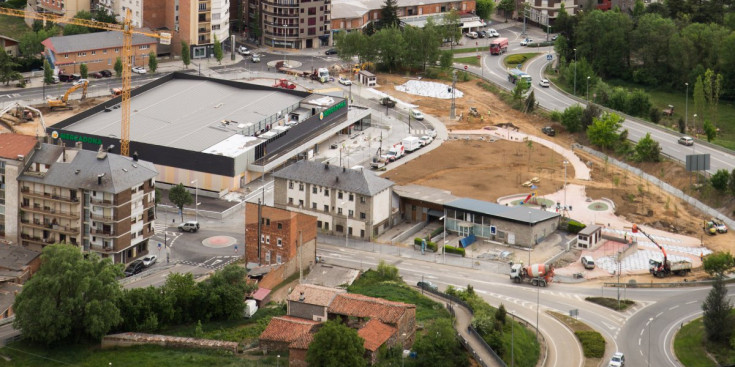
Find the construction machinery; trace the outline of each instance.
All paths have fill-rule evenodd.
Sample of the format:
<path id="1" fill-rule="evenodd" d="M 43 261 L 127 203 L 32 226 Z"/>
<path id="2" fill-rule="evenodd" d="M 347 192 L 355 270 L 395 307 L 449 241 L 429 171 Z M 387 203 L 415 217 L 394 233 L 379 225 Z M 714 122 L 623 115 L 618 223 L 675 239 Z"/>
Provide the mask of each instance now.
<path id="1" fill-rule="evenodd" d="M 10 115 L 15 119 L 21 121 L 32 121 L 37 114 L 41 123 L 36 127 L 42 129 L 42 131 L 37 130 L 37 136 L 43 136 L 46 130 L 45 123 L 42 113 L 37 109 L 30 106 L 23 105 L 17 102 L 14 102 L 0 110 L 0 121 L 3 121 L 6 113 Z M 12 126 L 8 125 L 11 131 L 15 132 Z M 13 124 L 18 124 L 18 122 L 14 120 Z"/>
<path id="2" fill-rule="evenodd" d="M 553 281 L 554 274 L 554 270 L 551 265 L 541 264 L 535 264 L 524 267 L 522 263 L 516 264 L 511 263 L 510 278 L 514 283 L 521 283 L 528 280 L 534 286 L 538 286 L 545 287 Z"/>
<path id="3" fill-rule="evenodd" d="M 281 88 L 286 89 L 295 89 L 296 85 L 288 80 L 284 78 L 280 78 L 282 79 L 277 79 L 273 87 Z"/>
<path id="4" fill-rule="evenodd" d="M 83 89 L 81 98 L 82 102 L 86 98 L 88 86 L 89 82 L 85 80 L 84 81 L 69 88 L 64 95 L 56 99 L 47 99 L 47 106 L 52 110 L 60 108 L 72 108 L 68 103 L 69 97 L 72 93 L 81 88 Z"/>
<path id="5" fill-rule="evenodd" d="M 685 275 L 692 270 L 692 262 L 686 259 L 682 260 L 673 260 L 669 259 L 664 248 L 660 245 L 649 235 L 641 229 L 635 224 L 632 225 L 632 233 L 641 233 L 645 236 L 660 249 L 663 255 L 663 260 L 653 259 L 649 259 L 649 272 L 656 277 L 662 278 L 672 275 L 670 274 Z"/>
<path id="6" fill-rule="evenodd" d="M 469 110 L 469 115 L 473 117 L 480 117 L 480 114 L 476 107 L 470 107 Z"/>
<path id="7" fill-rule="evenodd" d="M 171 33 L 165 32 L 156 33 L 139 30 L 135 30 L 132 25 L 132 10 L 126 9 L 125 17 L 122 24 L 114 24 L 101 22 L 93 20 L 74 18 L 65 18 L 62 16 L 49 13 L 39 13 L 32 11 L 28 11 L 6 8 L 0 8 L 0 14 L 27 19 L 42 20 L 45 26 L 47 21 L 63 24 L 72 24 L 91 28 L 122 32 L 123 36 L 122 55 L 121 59 L 123 63 L 122 74 L 122 83 L 121 108 L 122 112 L 120 144 L 121 144 L 121 155 L 129 156 L 130 112 L 131 75 L 132 65 L 132 38 L 133 34 L 138 34 L 160 39 L 162 44 L 170 44 L 171 37 Z"/>

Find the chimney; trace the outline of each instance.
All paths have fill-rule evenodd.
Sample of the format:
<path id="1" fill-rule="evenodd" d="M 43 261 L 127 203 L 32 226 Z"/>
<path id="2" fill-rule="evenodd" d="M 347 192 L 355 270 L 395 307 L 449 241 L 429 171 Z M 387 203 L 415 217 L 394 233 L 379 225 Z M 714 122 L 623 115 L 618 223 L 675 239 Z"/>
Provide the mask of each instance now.
<path id="1" fill-rule="evenodd" d="M 300 302 L 304 302 L 305 300 L 304 292 L 300 292 L 299 300 Z"/>
<path id="2" fill-rule="evenodd" d="M 133 161 L 138 161 L 138 155 L 137 151 L 133 153 Z"/>
<path id="3" fill-rule="evenodd" d="M 98 184 L 101 185 L 102 183 L 102 179 L 105 175 L 104 172 L 103 174 L 99 174 L 97 177 Z"/>

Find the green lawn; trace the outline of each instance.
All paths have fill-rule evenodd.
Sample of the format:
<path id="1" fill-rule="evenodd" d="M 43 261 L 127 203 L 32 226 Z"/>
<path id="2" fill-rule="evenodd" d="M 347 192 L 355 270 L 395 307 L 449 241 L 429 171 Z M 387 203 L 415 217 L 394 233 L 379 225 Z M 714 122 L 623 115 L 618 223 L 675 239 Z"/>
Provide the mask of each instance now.
<path id="1" fill-rule="evenodd" d="M 23 18 L 4 15 L 0 15 L 0 34 L 14 39 L 19 41 L 21 36 L 25 33 L 32 30 L 25 23 Z"/>
<path id="2" fill-rule="evenodd" d="M 481 47 L 460 48 L 455 48 L 451 50 L 445 50 L 451 52 L 454 54 L 472 53 L 485 52 L 489 52 L 489 46 L 483 46 Z"/>
<path id="3" fill-rule="evenodd" d="M 726 365 L 735 364 L 735 350 L 731 348 L 716 347 L 709 345 L 705 342 L 705 333 L 701 317 L 683 326 L 678 332 L 674 341 L 674 350 L 677 357 L 684 366 L 691 367 L 716 367 L 718 364 L 711 360 L 707 355 L 708 350 L 711 355 L 716 356 L 722 365 Z M 732 310 L 730 314 L 735 315 L 735 310 Z"/>
<path id="4" fill-rule="evenodd" d="M 539 55 L 539 53 L 522 53 L 520 54 L 515 54 L 506 56 L 503 60 L 506 67 L 516 67 L 520 64 L 526 63 L 526 61 Z"/>
<path id="5" fill-rule="evenodd" d="M 270 356 L 259 360 L 253 359 L 245 359 L 227 352 L 192 349 L 185 349 L 165 348 L 158 346 L 139 346 L 124 348 L 100 349 L 98 343 L 69 346 L 61 346 L 54 348 L 27 345 L 22 342 L 16 342 L 0 350 L 0 356 L 10 359 L 3 361 L 2 366 L 23 367 L 32 367 L 43 366 L 47 367 L 60 366 L 96 367 L 112 365 L 117 366 L 197 367 L 204 366 L 276 366 L 276 356 Z M 282 356 L 280 365 L 285 365 Z"/>
<path id="6" fill-rule="evenodd" d="M 476 66 L 480 66 L 480 59 L 477 58 L 477 56 L 467 56 L 469 57 L 464 57 L 454 58 L 453 61 L 457 63 L 466 64 Z"/>

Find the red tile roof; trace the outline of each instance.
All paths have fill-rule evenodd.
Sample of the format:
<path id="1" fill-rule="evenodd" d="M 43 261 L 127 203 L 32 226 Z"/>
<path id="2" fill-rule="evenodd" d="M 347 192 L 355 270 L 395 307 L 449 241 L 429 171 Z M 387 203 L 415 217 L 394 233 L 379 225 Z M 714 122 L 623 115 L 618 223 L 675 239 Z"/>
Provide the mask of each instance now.
<path id="1" fill-rule="evenodd" d="M 392 336 L 397 332 L 397 329 L 383 323 L 376 319 L 370 319 L 358 332 L 359 336 L 364 339 L 364 348 L 374 352 Z"/>
<path id="2" fill-rule="evenodd" d="M 408 308 L 415 308 L 415 305 L 375 298 L 357 294 L 344 293 L 337 295 L 331 303 L 328 309 L 329 313 L 365 318 L 376 318 L 384 323 L 391 324 L 396 324 Z"/>
<path id="3" fill-rule="evenodd" d="M 299 337 L 289 345 L 289 348 L 296 349 L 307 350 L 314 337 L 314 333 L 313 332 L 309 332 L 304 334 Z"/>
<path id="4" fill-rule="evenodd" d="M 263 340 L 292 343 L 305 334 L 308 334 L 315 325 L 319 324 L 319 322 L 290 316 L 281 316 L 279 317 L 273 317 L 267 327 L 261 334 L 259 338 Z"/>
<path id="5" fill-rule="evenodd" d="M 258 288 L 258 290 L 257 291 L 253 293 L 252 297 L 256 300 L 260 301 L 264 300 L 271 291 L 270 289 L 264 288 Z"/>
<path id="6" fill-rule="evenodd" d="M 17 159 L 19 155 L 27 156 L 38 142 L 35 137 L 24 135 L 9 133 L 4 134 L 0 134 L 0 157 L 8 159 Z"/>

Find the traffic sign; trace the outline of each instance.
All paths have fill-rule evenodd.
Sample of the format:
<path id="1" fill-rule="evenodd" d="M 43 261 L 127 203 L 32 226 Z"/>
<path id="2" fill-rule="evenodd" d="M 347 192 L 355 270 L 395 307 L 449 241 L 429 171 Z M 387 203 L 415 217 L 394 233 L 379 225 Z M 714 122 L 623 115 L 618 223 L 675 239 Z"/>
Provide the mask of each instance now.
<path id="1" fill-rule="evenodd" d="M 158 246 L 158 248 L 161 249 L 162 245 L 159 241 Z"/>
<path id="2" fill-rule="evenodd" d="M 464 67 L 465 70 L 468 70 L 468 66 L 466 64 Z"/>
<path id="3" fill-rule="evenodd" d="M 552 54 L 548 54 L 546 57 L 547 61 L 549 61 L 553 60 L 553 56 Z"/>
<path id="4" fill-rule="evenodd" d="M 477 59 L 481 59 L 481 55 L 477 55 Z"/>

